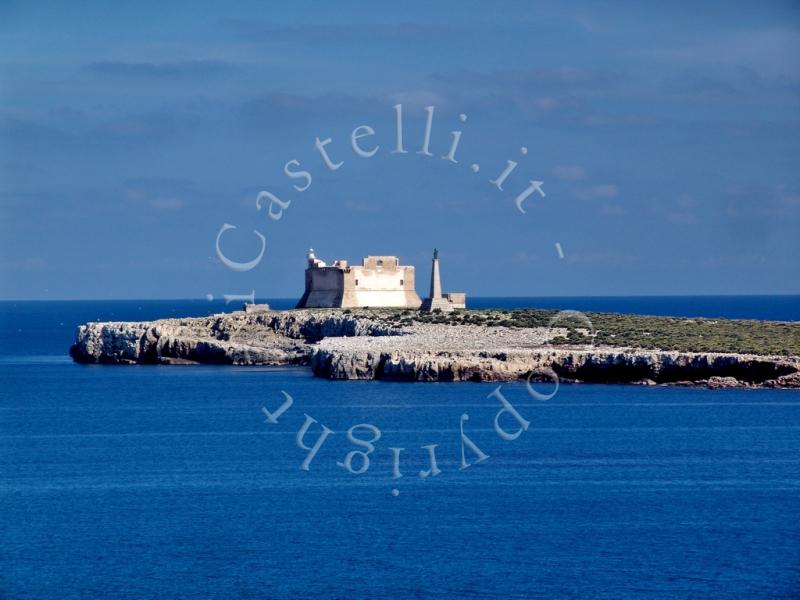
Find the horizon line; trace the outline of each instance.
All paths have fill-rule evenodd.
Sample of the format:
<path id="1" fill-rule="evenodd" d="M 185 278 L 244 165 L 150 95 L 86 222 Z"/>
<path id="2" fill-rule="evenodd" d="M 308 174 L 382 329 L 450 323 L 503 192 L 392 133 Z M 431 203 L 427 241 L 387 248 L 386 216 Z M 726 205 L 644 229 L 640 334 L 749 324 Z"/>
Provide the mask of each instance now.
<path id="1" fill-rule="evenodd" d="M 800 297 L 800 292 L 795 293 L 757 293 L 735 294 L 621 294 L 595 295 L 553 295 L 531 296 L 468 296 L 468 298 L 479 299 L 566 299 L 589 298 L 725 298 L 748 297 Z M 201 297 L 165 297 L 161 298 L 20 298 L 4 299 L 0 298 L 0 302 L 129 302 L 138 301 L 143 302 L 166 301 L 193 301 L 207 303 L 225 303 L 223 297 L 215 298 L 211 300 Z M 256 297 L 256 301 L 297 301 L 297 297 Z"/>

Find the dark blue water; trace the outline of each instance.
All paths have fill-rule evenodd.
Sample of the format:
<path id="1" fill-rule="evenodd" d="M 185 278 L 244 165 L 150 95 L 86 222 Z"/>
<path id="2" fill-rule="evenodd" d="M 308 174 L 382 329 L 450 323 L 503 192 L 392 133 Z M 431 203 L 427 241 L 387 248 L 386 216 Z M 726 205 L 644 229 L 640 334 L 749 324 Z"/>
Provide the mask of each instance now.
<path id="1" fill-rule="evenodd" d="M 514 441 L 502 441 L 492 428 L 498 400 L 487 397 L 497 386 L 482 384 L 406 384 L 322 381 L 302 369 L 211 367 L 110 367 L 73 365 L 64 354 L 77 320 L 146 318 L 208 311 L 204 304 L 166 303 L 69 303 L 65 305 L 3 305 L 0 372 L 0 598 L 145 597 L 511 597 L 793 597 L 800 589 L 800 392 L 781 390 L 709 390 L 564 385 L 550 402 L 532 401 L 521 384 L 502 385 L 502 392 L 532 424 Z M 351 475 L 335 464 L 357 447 L 347 441 L 345 430 L 358 423 L 372 423 L 382 431 L 365 474 Z M 323 424 L 333 430 L 305 473 L 299 467 L 307 453 L 294 443 L 306 413 L 316 419 L 305 440 L 312 446 Z M 464 430 L 490 458 L 460 471 L 459 416 L 469 414 Z M 274 425 L 266 424 L 261 406 L 274 410 L 283 402 L 282 389 L 296 402 Z M 422 480 L 415 474 L 430 467 L 424 445 L 435 444 L 440 475 Z M 393 480 L 390 447 L 400 448 L 402 478 Z M 514 420 L 501 421 L 511 431 Z"/>

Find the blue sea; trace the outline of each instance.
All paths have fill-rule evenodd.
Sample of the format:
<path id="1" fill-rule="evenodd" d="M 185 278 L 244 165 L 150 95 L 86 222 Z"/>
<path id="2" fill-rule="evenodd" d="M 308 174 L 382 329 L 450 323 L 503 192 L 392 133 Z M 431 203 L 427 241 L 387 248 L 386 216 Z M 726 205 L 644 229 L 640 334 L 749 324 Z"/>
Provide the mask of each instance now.
<path id="1" fill-rule="evenodd" d="M 77 324 L 91 320 L 127 320 L 205 314 L 226 309 L 223 304 L 183 301 L 1 302 L 0 332 L 0 598 L 687 598 L 788 598 L 800 595 L 800 392 L 785 390 L 721 390 L 564 384 L 550 401 L 533 400 L 522 384 L 502 384 L 501 393 L 531 425 L 514 440 L 502 440 L 495 430 L 497 384 L 416 384 L 320 381 L 303 368 L 93 366 L 73 364 L 66 354 Z M 476 299 L 473 307 L 539 307 L 697 316 L 800 320 L 800 296 L 777 297 Z M 261 409 L 277 413 L 287 393 L 294 403 L 271 424 Z M 368 444 L 348 441 L 348 428 L 362 424 L 352 432 L 359 441 L 377 438 L 365 461 Z M 516 420 L 506 413 L 498 422 L 509 433 L 519 429 Z M 438 475 L 418 476 L 431 468 L 430 451 L 435 455 Z M 300 466 L 321 439 L 307 472 Z M 299 448 L 296 437 L 304 424 L 309 425 Z M 485 459 L 461 439 L 460 422 L 465 435 Z"/>

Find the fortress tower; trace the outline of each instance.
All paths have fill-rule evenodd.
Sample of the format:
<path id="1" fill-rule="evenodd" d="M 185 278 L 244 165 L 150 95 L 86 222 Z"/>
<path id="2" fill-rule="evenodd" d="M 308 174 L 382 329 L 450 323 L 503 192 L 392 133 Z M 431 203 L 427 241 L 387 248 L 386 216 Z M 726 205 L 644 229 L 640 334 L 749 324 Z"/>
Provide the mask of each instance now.
<path id="1" fill-rule="evenodd" d="M 366 256 L 360 266 L 349 266 L 346 260 L 337 260 L 330 266 L 316 257 L 314 250 L 310 249 L 306 259 L 308 264 L 305 274 L 305 291 L 296 308 L 339 308 L 380 307 L 419 308 L 421 301 L 415 290 L 415 270 L 413 266 L 400 265 L 397 256 Z"/>
<path id="2" fill-rule="evenodd" d="M 423 301 L 420 310 L 426 312 L 432 312 L 437 309 L 443 312 L 449 312 L 455 309 L 465 309 L 465 293 L 442 293 L 438 253 L 438 249 L 434 249 L 432 264 L 430 287 L 429 297 Z"/>

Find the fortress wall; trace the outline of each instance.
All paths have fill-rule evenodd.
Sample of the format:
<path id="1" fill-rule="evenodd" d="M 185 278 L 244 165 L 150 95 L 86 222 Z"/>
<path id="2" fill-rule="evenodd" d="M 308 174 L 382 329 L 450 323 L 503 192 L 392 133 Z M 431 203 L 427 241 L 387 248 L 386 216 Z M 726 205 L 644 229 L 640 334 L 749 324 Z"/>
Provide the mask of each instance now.
<path id="1" fill-rule="evenodd" d="M 399 266 L 397 257 L 372 257 L 365 258 L 364 266 L 309 267 L 306 271 L 306 291 L 297 306 L 301 308 L 334 308 L 385 307 L 420 308 L 421 301 L 415 290 L 415 271 L 413 266 Z"/>
<path id="2" fill-rule="evenodd" d="M 399 266 L 399 259 L 394 256 L 368 256 L 363 259 L 361 267 L 355 267 L 358 268 L 363 268 L 371 270 L 379 270 L 379 263 L 384 270 L 397 269 Z"/>
<path id="3" fill-rule="evenodd" d="M 384 266 L 381 270 L 359 267 L 352 267 L 344 276 L 344 283 L 345 287 L 342 304 L 343 307 L 398 307 L 417 308 L 421 302 L 415 290 L 414 283 L 414 267 L 388 267 Z"/>
<path id="4" fill-rule="evenodd" d="M 297 307 L 333 308 L 341 306 L 344 287 L 343 271 L 335 267 L 323 267 L 323 268 L 306 269 L 306 290 Z"/>
<path id="5" fill-rule="evenodd" d="M 360 290 L 348 295 L 348 302 L 354 302 L 351 304 L 347 303 L 343 306 L 350 307 L 402 307 L 415 308 L 413 304 L 409 304 L 409 299 L 406 292 L 402 290 L 380 291 Z"/>
<path id="6" fill-rule="evenodd" d="M 385 270 L 381 271 L 367 271 L 353 268 L 352 270 L 353 278 L 359 282 L 353 285 L 356 291 L 367 290 L 371 291 L 392 290 L 402 290 L 401 281 L 404 281 L 404 270 L 394 269 L 389 271 Z"/>
<path id="7" fill-rule="evenodd" d="M 447 300 L 451 303 L 453 308 L 466 308 L 466 293 L 446 293 L 441 296 Z"/>

